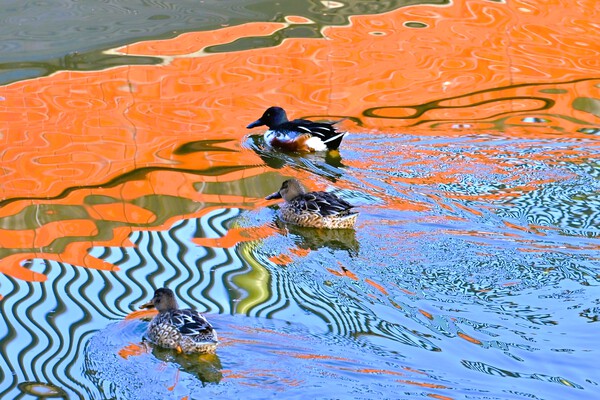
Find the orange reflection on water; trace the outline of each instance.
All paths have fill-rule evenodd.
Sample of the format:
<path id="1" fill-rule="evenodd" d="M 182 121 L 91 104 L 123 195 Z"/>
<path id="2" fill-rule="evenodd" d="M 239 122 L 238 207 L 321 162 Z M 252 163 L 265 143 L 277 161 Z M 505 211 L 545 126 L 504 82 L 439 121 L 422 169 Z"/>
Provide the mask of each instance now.
<path id="1" fill-rule="evenodd" d="M 365 282 L 375 288 L 379 291 L 384 295 L 387 295 L 388 293 L 386 289 L 383 286 L 376 282 L 366 277 Z"/>
<path id="2" fill-rule="evenodd" d="M 128 246 L 127 236 L 135 229 L 168 229 L 177 219 L 202 216 L 213 207 L 263 207 L 260 197 L 227 189 L 212 193 L 202 193 L 197 184 L 228 183 L 235 189 L 238 182 L 271 171 L 255 153 L 238 145 L 246 132 L 245 125 L 259 116 L 266 107 L 277 104 L 289 110 L 290 116 L 345 116 L 361 123 L 347 128 L 359 132 L 383 130 L 426 134 L 487 132 L 491 130 L 529 138 L 568 137 L 591 139 L 578 129 L 600 126 L 597 104 L 600 93 L 600 45 L 598 41 L 598 9 L 593 1 L 572 2 L 553 0 L 539 7 L 527 1 L 501 2 L 467 1 L 440 7 L 417 5 L 382 14 L 352 17 L 350 26 L 324 28 L 324 38 L 288 39 L 274 47 L 226 53 L 206 52 L 208 48 L 243 38 L 273 35 L 288 25 L 311 23 L 301 16 L 286 16 L 286 23 L 253 23 L 206 32 L 186 33 L 172 40 L 141 42 L 116 50 L 127 54 L 153 55 L 164 59 L 161 66 L 127 66 L 93 72 L 62 72 L 49 76 L 0 87 L 0 146 L 2 179 L 0 217 L 5 223 L 0 231 L 0 271 L 20 279 L 41 280 L 45 277 L 24 267 L 24 261 L 36 257 L 59 260 L 90 268 L 111 269 L 115 268 L 85 254 L 93 245 Z M 467 167 L 461 163 L 451 169 L 431 172 L 427 177 L 394 177 L 391 183 L 407 185 L 452 184 Z M 175 196 L 198 205 L 167 215 L 140 205 L 148 196 Z M 241 230 L 218 240 L 198 239 L 198 245 L 227 246 L 272 235 L 273 231 L 264 227 L 249 236 Z M 26 226 L 18 225 L 28 207 L 39 208 L 65 207 L 62 214 L 48 215 L 42 220 L 26 219 Z M 500 174 L 505 166 L 498 162 L 496 150 L 469 156 Z M 429 206 L 391 198 L 386 206 L 397 210 L 424 211 Z M 444 151 L 413 153 L 417 161 L 435 162 Z M 192 142 L 205 142 L 204 148 L 186 153 L 179 150 Z M 373 160 L 365 159 L 349 166 L 367 170 L 373 167 Z M 308 173 L 285 168 L 280 172 L 307 178 Z M 418 30 L 404 25 L 413 20 L 427 25 Z M 529 124 L 523 117 L 538 117 L 541 123 Z M 456 130 L 454 123 L 468 123 L 468 129 Z M 511 196 L 510 190 L 486 197 Z M 582 151 L 571 156 L 583 158 L 592 153 Z M 532 190 L 535 181 L 518 191 Z M 549 152 L 544 157 L 566 156 Z M 451 195 L 466 200 L 469 195 Z M 441 207 L 453 208 L 439 200 Z"/>
<path id="3" fill-rule="evenodd" d="M 449 387 L 444 385 L 427 383 L 423 382 L 419 382 L 407 380 L 397 380 L 397 382 L 414 385 L 427 388 L 444 389 L 449 389 Z M 444 398 L 450 398 L 448 397 L 441 397 Z"/>
<path id="4" fill-rule="evenodd" d="M 159 313 L 158 312 L 157 310 L 153 308 L 149 309 L 146 309 L 136 310 L 132 312 L 125 316 L 124 320 L 142 319 L 142 318 L 146 319 L 150 319 Z"/>
<path id="5" fill-rule="evenodd" d="M 430 320 L 433 320 L 434 318 L 432 314 L 424 310 L 420 309 L 417 310 L 423 315 Z"/>
<path id="6" fill-rule="evenodd" d="M 132 356 L 138 356 L 142 354 L 147 353 L 149 350 L 146 346 L 139 344 L 130 343 L 129 345 L 122 348 L 118 351 L 118 355 L 124 359 L 127 359 Z"/>
<path id="7" fill-rule="evenodd" d="M 458 332 L 457 335 L 463 339 L 477 345 L 482 345 L 482 342 L 479 340 L 467 334 L 462 332 Z"/>
<path id="8" fill-rule="evenodd" d="M 340 266 L 341 272 L 339 272 L 335 270 L 330 268 L 325 269 L 334 275 L 341 277 L 347 277 L 351 279 L 351 280 L 358 281 L 359 279 L 357 275 L 338 262 L 339 266 Z"/>
<path id="9" fill-rule="evenodd" d="M 397 376 L 404 376 L 407 374 L 402 372 L 384 369 L 366 368 L 351 368 L 341 367 L 340 370 L 350 371 L 362 374 L 388 375 Z M 452 389 L 449 387 L 444 385 L 428 383 L 429 382 L 421 382 L 413 380 L 403 379 L 397 379 L 396 382 L 413 385 L 425 388 L 434 389 Z M 442 396 L 438 394 L 428 393 L 427 396 L 430 397 L 444 399 L 451 399 L 451 397 Z M 411 372 L 416 373 L 423 375 L 427 375 L 425 372 L 406 367 L 404 369 Z"/>
<path id="10" fill-rule="evenodd" d="M 269 226 L 259 226 L 261 227 L 241 228 L 233 228 L 229 229 L 225 236 L 218 238 L 195 238 L 191 241 L 201 246 L 223 248 L 230 248 L 235 246 L 240 243 L 262 239 L 271 236 L 278 230 Z"/>
<path id="11" fill-rule="evenodd" d="M 274 255 L 269 257 L 269 260 L 274 263 L 278 265 L 284 266 L 289 264 L 294 261 L 291 257 L 285 254 L 277 254 L 279 255 Z"/>
<path id="12" fill-rule="evenodd" d="M 256 369 L 245 371 L 236 370 L 235 374 L 232 370 L 222 370 L 224 378 L 241 380 L 237 384 L 253 387 L 263 387 L 266 389 L 272 389 L 271 383 L 275 382 L 291 387 L 297 387 L 303 384 L 304 380 L 282 378 L 279 370 L 275 369 L 270 370 L 262 369 Z M 258 378 L 269 378 L 272 382 L 267 381 L 263 382 L 254 382 L 250 381 Z"/>
<path id="13" fill-rule="evenodd" d="M 361 368 L 359 369 L 355 369 L 354 371 L 359 373 L 372 374 L 384 374 L 395 375 L 404 376 L 405 374 L 401 372 L 383 369 L 365 368 Z"/>
<path id="14" fill-rule="evenodd" d="M 303 353 L 299 353 L 283 351 L 273 351 L 273 353 L 278 354 L 284 356 L 297 358 L 301 359 L 322 360 L 340 361 L 347 362 L 352 362 L 353 360 L 347 358 L 330 355 L 318 354 Z"/>
<path id="15" fill-rule="evenodd" d="M 17 224 L 33 225 L 34 229 L 0 229 L 0 272 L 23 280 L 42 281 L 46 279 L 43 274 L 31 271 L 23 266 L 26 260 L 37 258 L 60 261 L 88 268 L 107 270 L 119 270 L 114 265 L 90 256 L 87 251 L 94 246 L 111 246 L 128 247 L 132 246 L 128 238 L 134 230 L 165 230 L 183 218 L 196 218 L 223 207 L 253 208 L 255 203 L 262 203 L 262 199 L 237 195 L 200 194 L 193 185 L 204 180 L 199 175 L 164 171 L 146 173 L 144 180 L 131 180 L 112 187 L 75 190 L 65 197 L 52 200 L 17 200 L 0 209 L 0 216 L 8 225 Z M 150 209 L 131 203 L 149 196 L 156 198 L 173 196 L 176 192 L 180 198 L 187 200 L 186 207 L 178 210 L 162 209 Z M 37 216 L 29 222 L 24 217 L 32 212 Z M 267 236 L 271 232 L 266 227 L 258 231 Z M 245 170 L 241 176 L 252 176 L 252 171 Z M 103 203 L 89 204 L 99 198 Z M 215 177 L 208 177 L 207 181 L 214 181 Z M 72 217 L 79 214 L 79 218 Z M 264 237 L 259 235 L 254 238 Z"/>

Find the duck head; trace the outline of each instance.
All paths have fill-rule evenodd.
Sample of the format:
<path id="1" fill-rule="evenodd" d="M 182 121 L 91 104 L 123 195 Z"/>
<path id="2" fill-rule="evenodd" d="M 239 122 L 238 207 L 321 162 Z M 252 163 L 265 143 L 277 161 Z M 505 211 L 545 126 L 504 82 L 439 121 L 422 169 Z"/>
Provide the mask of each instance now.
<path id="1" fill-rule="evenodd" d="M 167 288 L 160 288 L 155 291 L 154 296 L 150 301 L 144 304 L 139 307 L 141 309 L 152 308 L 156 308 L 160 312 L 164 312 L 178 309 L 178 307 L 173 291 Z"/>
<path id="2" fill-rule="evenodd" d="M 298 180 L 293 178 L 283 182 L 281 188 L 276 192 L 266 197 L 267 200 L 274 199 L 282 198 L 286 201 L 290 201 L 302 194 L 306 193 L 304 188 Z"/>
<path id="3" fill-rule="evenodd" d="M 247 125 L 247 129 L 250 129 L 259 126 L 265 125 L 270 128 L 280 125 L 288 121 L 286 113 L 284 109 L 280 107 L 273 106 L 267 109 L 259 119 Z"/>

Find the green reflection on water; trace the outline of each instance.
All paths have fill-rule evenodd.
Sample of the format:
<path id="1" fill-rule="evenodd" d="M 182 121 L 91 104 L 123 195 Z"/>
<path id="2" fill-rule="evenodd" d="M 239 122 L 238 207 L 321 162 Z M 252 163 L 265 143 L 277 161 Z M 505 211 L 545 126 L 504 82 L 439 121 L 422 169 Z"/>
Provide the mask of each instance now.
<path id="1" fill-rule="evenodd" d="M 33 205 L 25 207 L 20 213 L 6 217 L 0 218 L 0 229 L 6 229 L 21 230 L 34 229 L 52 222 L 76 219 L 90 219 L 89 215 L 84 207 L 79 206 L 42 204 L 40 205 Z"/>
<path id="2" fill-rule="evenodd" d="M 421 22 L 413 21 L 408 21 L 404 23 L 404 26 L 411 28 L 426 28 L 429 26 L 426 24 Z"/>
<path id="3" fill-rule="evenodd" d="M 600 118 L 600 99 L 590 98 L 584 98 L 580 97 L 575 100 L 572 105 L 574 109 L 585 112 L 590 113 Z"/>
<path id="4" fill-rule="evenodd" d="M 261 263 L 256 257 L 256 252 L 257 242 L 248 242 L 240 245 L 237 252 L 240 256 L 251 268 L 248 272 L 236 275 L 232 278 L 233 283 L 238 287 L 244 289 L 247 295 L 240 300 L 236 307 L 237 313 L 246 314 L 253 308 L 268 301 L 272 296 L 271 290 L 270 273 Z"/>
<path id="5" fill-rule="evenodd" d="M 564 89 L 553 88 L 549 88 L 547 89 L 543 89 L 539 90 L 540 93 L 555 94 L 563 94 L 568 93 L 568 90 Z"/>
<path id="6" fill-rule="evenodd" d="M 233 2 L 206 0 L 200 4 L 195 0 L 164 0 L 160 2 L 107 0 L 103 2 L 87 0 L 74 3 L 69 1 L 45 2 L 26 0 L 18 3 L 0 3 L 0 37 L 4 38 L 0 63 L 0 84 L 46 75 L 62 70 L 77 70 L 82 71 L 99 70 L 120 65 L 152 65 L 161 62 L 156 58 L 106 54 L 105 50 L 144 40 L 172 38 L 184 32 L 214 30 L 250 22 L 285 21 L 285 15 L 301 16 L 313 21 L 316 25 L 291 26 L 267 38 L 247 38 L 234 43 L 214 47 L 209 51 L 218 52 L 276 46 L 285 38 L 296 37 L 310 38 L 321 37 L 320 30 L 326 26 L 349 25 L 349 16 L 356 15 L 384 13 L 397 8 L 419 4 L 448 5 L 448 0 L 408 1 L 395 0 L 385 1 L 362 0 L 343 3 L 338 8 L 328 8 L 325 3 L 306 0 L 290 2 L 244 0 Z"/>

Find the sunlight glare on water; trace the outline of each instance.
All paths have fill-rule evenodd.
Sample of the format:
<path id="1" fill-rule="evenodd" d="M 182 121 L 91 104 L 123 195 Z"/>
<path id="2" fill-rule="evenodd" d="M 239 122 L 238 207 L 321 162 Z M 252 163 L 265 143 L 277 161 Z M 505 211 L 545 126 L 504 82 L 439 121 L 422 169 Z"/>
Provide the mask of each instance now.
<path id="1" fill-rule="evenodd" d="M 13 32 L 0 62 L 0 142 L 3 183 L 0 189 L 0 305 L 2 309 L 0 398 L 50 397 L 107 399 L 282 398 L 336 398 L 545 399 L 594 398 L 598 389 L 596 331 L 600 310 L 598 284 L 600 83 L 597 8 L 594 2 L 553 1 L 548 4 L 475 0 L 450 3 L 348 2 L 255 3 L 195 2 L 104 2 L 96 11 L 114 23 L 87 18 L 92 2 L 70 3 L 69 13 L 49 12 L 46 2 L 23 2 L 2 8 L 3 29 Z M 173 288 L 181 306 L 199 309 L 214 324 L 221 340 L 216 356 L 185 356 L 150 345 L 142 339 L 151 315 L 136 310 L 161 286 Z M 292 154 L 273 151 L 264 144 L 259 130 L 244 129 L 272 104 L 284 107 L 291 118 L 338 120 L 349 133 L 337 154 Z M 263 200 L 291 176 L 311 190 L 330 190 L 359 208 L 356 230 L 325 231 L 286 225 L 277 218 L 277 203 Z M 48 42 L 43 51 L 32 46 L 42 38 Z"/>

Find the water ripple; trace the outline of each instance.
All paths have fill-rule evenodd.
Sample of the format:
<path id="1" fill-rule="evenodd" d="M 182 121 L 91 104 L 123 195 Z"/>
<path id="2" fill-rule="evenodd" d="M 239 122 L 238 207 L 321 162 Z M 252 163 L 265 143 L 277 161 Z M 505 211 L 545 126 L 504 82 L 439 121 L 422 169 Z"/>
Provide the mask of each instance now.
<path id="1" fill-rule="evenodd" d="M 183 21 L 217 29 L 183 34 L 169 40 L 134 43 L 106 54 L 93 50 L 58 54 L 39 48 L 30 64 L 6 63 L 7 71 L 104 68 L 126 62 L 161 62 L 160 68 L 131 66 L 92 73 L 64 73 L 2 87 L 0 101 L 3 181 L 0 208 L 1 369 L 0 398 L 17 398 L 45 387 L 75 398 L 141 397 L 142 381 L 160 397 L 204 394 L 218 398 L 281 396 L 386 398 L 392 390 L 407 397 L 573 397 L 596 393 L 595 323 L 598 319 L 598 145 L 598 92 L 595 8 L 580 3 L 551 7 L 491 1 L 408 7 L 403 2 L 299 3 L 282 13 L 280 6 L 239 3 L 225 13 L 197 13 L 198 9 L 166 1 L 152 2 L 141 24 L 136 10 L 109 2 L 98 5 L 114 24 L 68 24 L 65 33 L 109 42 L 117 34 L 123 42 L 164 32 L 171 37 Z M 164 284 L 175 289 L 180 304 L 207 312 L 223 338 L 217 358 L 205 364 L 154 348 L 141 340 L 146 324 L 134 310 Z M 271 104 L 286 106 L 292 118 L 342 119 L 341 128 L 350 131 L 339 154 L 289 155 L 270 151 L 259 136 L 246 136 L 245 125 Z M 277 219 L 277 206 L 262 199 L 292 175 L 314 190 L 333 190 L 360 210 L 356 231 L 324 234 L 288 226 Z M 24 23 L 42 25 L 31 34 L 54 32 L 56 25 L 28 19 L 33 8 L 20 9 Z M 267 21 L 234 26 L 237 13 Z M 393 7 L 392 13 L 347 17 L 347 9 L 378 13 Z M 63 14 L 67 20 L 90 5 L 68 3 L 74 7 Z M 260 38 L 262 48 L 238 51 Z M 59 48 L 69 38 L 55 34 Z M 405 22 L 417 22 L 421 29 L 407 28 Z M 23 39 L 23 27 L 13 37 Z"/>

